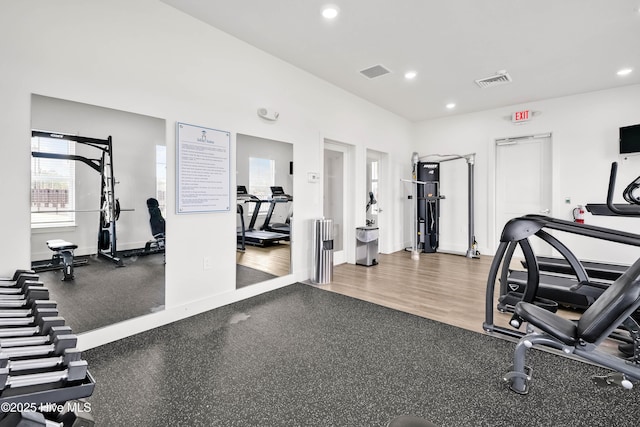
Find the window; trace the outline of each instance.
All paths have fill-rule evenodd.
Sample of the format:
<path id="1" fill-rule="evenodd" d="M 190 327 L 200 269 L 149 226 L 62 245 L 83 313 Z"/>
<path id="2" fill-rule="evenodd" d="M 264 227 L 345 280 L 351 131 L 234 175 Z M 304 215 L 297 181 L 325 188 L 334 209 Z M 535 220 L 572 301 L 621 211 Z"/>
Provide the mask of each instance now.
<path id="1" fill-rule="evenodd" d="M 370 178 L 371 182 L 371 193 L 372 191 L 376 200 L 378 196 L 379 170 L 379 161 L 371 161 L 371 174 Z M 370 212 L 374 217 L 378 215 L 378 208 L 377 204 L 372 204 Z"/>
<path id="2" fill-rule="evenodd" d="M 44 158 L 32 156 L 31 167 L 31 222 L 32 228 L 75 226 L 75 165 L 75 161 L 71 160 Z M 64 155 L 73 155 L 76 147 L 72 141 L 41 137 L 33 137 L 31 143 L 31 151 Z"/>
<path id="3" fill-rule="evenodd" d="M 256 196 L 262 200 L 266 199 L 271 196 L 271 191 L 270 187 L 275 185 L 275 161 L 270 159 L 266 159 L 251 157 L 249 159 L 249 193 Z M 260 209 L 260 213 L 265 213 L 268 211 L 269 203 L 263 203 Z M 250 204 L 249 209 L 250 213 L 253 212 L 254 204 Z"/>
<path id="4" fill-rule="evenodd" d="M 156 145 L 156 198 L 158 201 L 161 212 L 166 218 L 166 146 L 162 145 Z"/>

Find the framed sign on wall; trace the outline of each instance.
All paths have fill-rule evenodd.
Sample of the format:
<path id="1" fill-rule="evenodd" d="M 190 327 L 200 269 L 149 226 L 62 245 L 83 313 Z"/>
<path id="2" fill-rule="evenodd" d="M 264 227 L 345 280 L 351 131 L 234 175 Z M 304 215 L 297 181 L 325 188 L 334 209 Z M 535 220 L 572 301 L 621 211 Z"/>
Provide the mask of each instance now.
<path id="1" fill-rule="evenodd" d="M 231 202 L 230 187 L 230 132 L 177 122 L 177 192 L 177 214 L 229 211 Z"/>

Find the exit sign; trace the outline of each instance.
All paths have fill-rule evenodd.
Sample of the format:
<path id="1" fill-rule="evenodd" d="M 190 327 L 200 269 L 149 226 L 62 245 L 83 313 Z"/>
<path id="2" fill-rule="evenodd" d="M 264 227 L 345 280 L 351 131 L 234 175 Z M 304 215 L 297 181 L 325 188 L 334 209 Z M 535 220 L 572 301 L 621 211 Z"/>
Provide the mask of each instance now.
<path id="1" fill-rule="evenodd" d="M 523 111 L 518 111 L 513 113 L 512 116 L 512 122 L 515 123 L 524 122 L 529 121 L 532 115 L 530 110 L 521 110 Z"/>

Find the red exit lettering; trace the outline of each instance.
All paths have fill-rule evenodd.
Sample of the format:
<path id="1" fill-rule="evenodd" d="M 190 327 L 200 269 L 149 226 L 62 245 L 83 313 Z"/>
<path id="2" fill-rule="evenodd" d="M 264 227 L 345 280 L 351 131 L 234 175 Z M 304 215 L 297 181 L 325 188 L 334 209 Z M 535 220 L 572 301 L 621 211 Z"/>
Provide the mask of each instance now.
<path id="1" fill-rule="evenodd" d="M 524 111 L 519 111 L 512 114 L 512 122 L 517 122 L 526 121 L 530 119 L 530 111 L 528 110 L 522 110 Z"/>

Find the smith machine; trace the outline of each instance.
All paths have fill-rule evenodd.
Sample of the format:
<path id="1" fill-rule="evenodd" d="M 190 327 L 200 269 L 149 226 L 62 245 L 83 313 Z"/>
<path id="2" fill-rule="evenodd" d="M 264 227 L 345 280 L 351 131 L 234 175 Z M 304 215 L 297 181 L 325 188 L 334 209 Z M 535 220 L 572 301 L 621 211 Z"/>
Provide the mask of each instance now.
<path id="1" fill-rule="evenodd" d="M 419 251 L 426 253 L 435 253 L 439 246 L 439 232 L 440 200 L 446 197 L 440 193 L 440 164 L 446 162 L 465 158 L 468 166 L 468 248 L 466 252 L 466 258 L 479 258 L 474 232 L 474 173 L 475 153 L 463 155 L 452 154 L 448 155 L 435 154 L 420 157 L 415 151 L 411 157 L 412 165 L 412 180 L 403 179 L 402 181 L 411 183 L 412 193 L 408 198 L 413 200 L 413 234 L 411 252 L 412 259 L 419 260 Z"/>
<path id="2" fill-rule="evenodd" d="M 32 152 L 32 157 L 78 161 L 87 165 L 100 174 L 101 178 L 101 191 L 100 208 L 96 210 L 66 211 L 67 212 L 100 212 L 98 232 L 97 255 L 110 260 L 118 266 L 123 266 L 123 263 L 117 252 L 116 223 L 122 211 L 130 211 L 134 209 L 121 209 L 119 202 L 115 195 L 115 182 L 114 178 L 112 138 L 110 136 L 105 140 L 80 136 L 46 132 L 33 130 L 32 137 L 39 137 L 71 141 L 98 149 L 100 153 L 100 158 L 89 158 L 77 155 L 42 152 Z"/>

